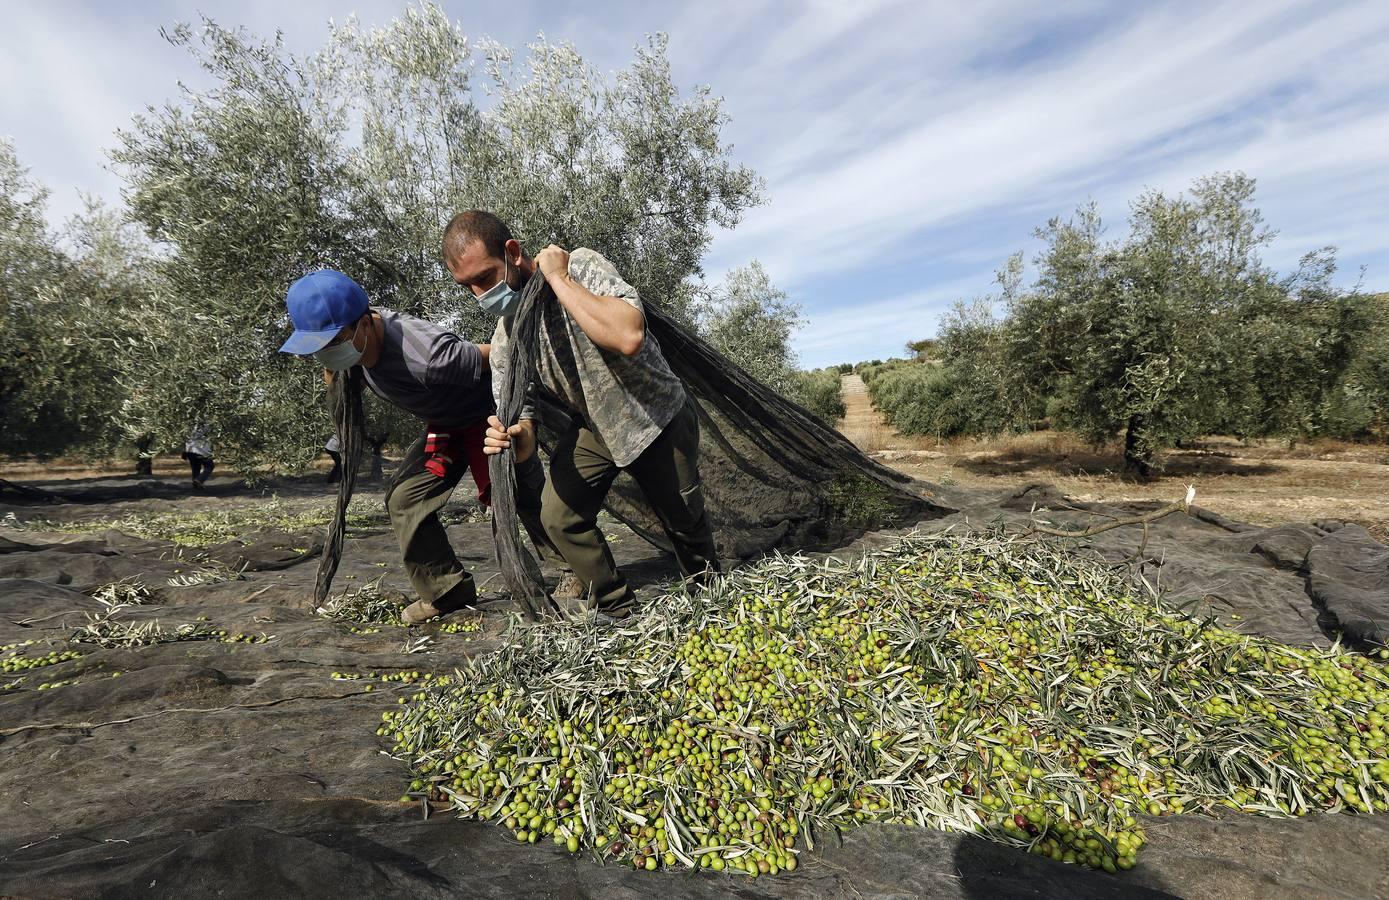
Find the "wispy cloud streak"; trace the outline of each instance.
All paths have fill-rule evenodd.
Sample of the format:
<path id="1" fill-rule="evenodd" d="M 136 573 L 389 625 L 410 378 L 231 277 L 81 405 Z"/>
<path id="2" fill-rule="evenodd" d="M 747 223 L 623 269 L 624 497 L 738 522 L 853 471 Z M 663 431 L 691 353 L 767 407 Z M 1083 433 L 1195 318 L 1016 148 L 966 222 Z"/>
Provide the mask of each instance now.
<path id="1" fill-rule="evenodd" d="M 732 233 L 719 235 L 706 262 L 711 277 L 756 257 L 804 307 L 811 322 L 796 341 L 804 362 L 815 365 L 898 352 L 906 339 L 927 335 L 950 299 L 989 290 L 993 268 L 1013 249 L 1035 250 L 1030 229 L 1093 198 L 1117 227 L 1134 195 L 1147 186 L 1179 191 L 1198 175 L 1238 168 L 1257 178 L 1266 218 L 1282 233 L 1268 256 L 1280 268 L 1323 242 L 1341 246 L 1348 279 L 1368 264 L 1370 284 L 1389 285 L 1389 16 L 1389 5 L 1377 0 L 1306 0 L 1035 3 L 1028 0 L 983 0 L 969 4 L 912 0 L 714 0 L 694 5 L 605 0 L 563 10 L 532 0 L 505 9 L 445 0 L 466 31 L 518 44 L 543 30 L 550 39 L 570 39 L 603 70 L 624 66 L 649 31 L 669 31 L 675 76 L 683 84 L 706 83 L 725 99 L 736 156 L 767 178 L 769 200 Z M 23 156 L 55 191 L 55 219 L 76 208 L 79 187 L 113 197 L 119 187 L 98 152 L 133 111 L 175 94 L 177 79 L 197 76 L 189 61 L 158 40 L 157 27 L 207 10 L 217 20 L 266 33 L 283 26 L 290 46 L 307 51 L 323 39 L 324 21 L 345 11 L 326 3 L 208 0 L 196 6 L 171 2 L 143 5 L 20 4 L 10 11 L 0 43 L 0 132 L 16 136 Z M 392 2 L 365 0 L 356 7 L 364 20 L 380 22 L 400 9 Z"/>

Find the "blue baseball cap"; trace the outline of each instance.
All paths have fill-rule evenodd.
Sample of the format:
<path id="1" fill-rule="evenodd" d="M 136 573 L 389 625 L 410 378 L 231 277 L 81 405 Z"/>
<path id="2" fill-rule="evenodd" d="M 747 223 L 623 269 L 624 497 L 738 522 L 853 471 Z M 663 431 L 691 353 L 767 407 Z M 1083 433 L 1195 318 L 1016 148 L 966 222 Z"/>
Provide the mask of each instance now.
<path id="1" fill-rule="evenodd" d="M 345 327 L 354 323 L 367 311 L 369 304 L 367 295 L 363 288 L 347 275 L 332 269 L 322 269 L 301 277 L 289 287 L 286 300 L 290 319 L 295 329 L 279 351 L 301 355 L 308 355 L 322 349 Z"/>

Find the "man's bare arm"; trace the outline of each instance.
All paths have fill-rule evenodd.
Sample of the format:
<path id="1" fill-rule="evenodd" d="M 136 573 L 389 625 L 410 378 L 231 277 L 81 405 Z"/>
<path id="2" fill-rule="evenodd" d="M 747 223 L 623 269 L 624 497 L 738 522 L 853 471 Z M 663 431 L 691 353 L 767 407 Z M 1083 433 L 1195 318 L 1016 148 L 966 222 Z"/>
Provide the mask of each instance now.
<path id="1" fill-rule="evenodd" d="M 536 264 L 555 293 L 557 299 L 579 326 L 597 346 L 629 357 L 637 354 L 643 346 L 645 326 L 643 312 L 620 298 L 594 294 L 568 275 L 569 253 L 554 245 L 549 245 L 537 257 Z"/>

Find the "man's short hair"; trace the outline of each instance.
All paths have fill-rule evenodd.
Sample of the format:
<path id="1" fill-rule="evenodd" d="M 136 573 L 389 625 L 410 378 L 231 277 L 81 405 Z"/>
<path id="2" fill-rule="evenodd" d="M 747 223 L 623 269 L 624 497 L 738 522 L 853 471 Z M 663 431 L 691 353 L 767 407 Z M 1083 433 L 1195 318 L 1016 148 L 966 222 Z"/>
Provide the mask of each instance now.
<path id="1" fill-rule="evenodd" d="M 506 242 L 512 239 L 512 234 L 506 223 L 493 213 L 475 209 L 462 212 L 454 216 L 445 228 L 442 244 L 442 250 L 445 260 L 451 260 L 463 255 L 470 240 L 480 240 L 490 256 L 502 257 Z"/>

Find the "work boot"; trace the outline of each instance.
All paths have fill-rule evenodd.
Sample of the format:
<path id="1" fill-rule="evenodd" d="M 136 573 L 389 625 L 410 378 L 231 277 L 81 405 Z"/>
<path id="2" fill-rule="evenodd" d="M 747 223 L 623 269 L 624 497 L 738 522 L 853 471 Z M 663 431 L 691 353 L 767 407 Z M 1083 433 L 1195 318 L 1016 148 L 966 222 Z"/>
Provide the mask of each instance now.
<path id="1" fill-rule="evenodd" d="M 446 594 L 432 602 L 420 598 L 402 611 L 401 616 L 403 622 L 408 625 L 416 625 L 476 605 L 477 595 L 475 583 L 471 579 L 460 583 Z"/>
<path id="2" fill-rule="evenodd" d="M 586 592 L 586 588 L 582 581 L 571 571 L 564 571 L 551 595 L 554 600 L 558 602 L 578 600 L 583 598 Z"/>
<path id="3" fill-rule="evenodd" d="M 608 603 L 597 606 L 593 612 L 593 617 L 597 624 L 604 626 L 609 626 L 622 623 L 629 619 L 636 610 L 636 593 L 629 588 L 624 595 Z"/>

